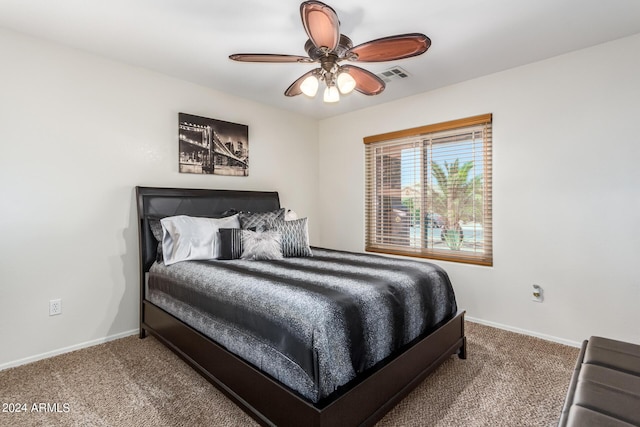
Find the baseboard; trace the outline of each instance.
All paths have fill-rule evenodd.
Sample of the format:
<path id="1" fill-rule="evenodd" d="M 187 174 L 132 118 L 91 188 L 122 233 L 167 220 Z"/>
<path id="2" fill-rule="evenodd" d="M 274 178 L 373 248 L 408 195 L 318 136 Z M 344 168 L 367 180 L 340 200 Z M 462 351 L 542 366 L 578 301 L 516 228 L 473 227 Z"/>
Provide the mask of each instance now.
<path id="1" fill-rule="evenodd" d="M 549 341 L 554 342 L 573 347 L 580 348 L 583 342 L 577 342 L 556 337 L 531 331 L 506 325 L 494 322 L 484 320 L 468 316 L 465 316 L 465 320 L 476 323 L 501 329 L 534 337 Z"/>
<path id="2" fill-rule="evenodd" d="M 139 329 L 134 329 L 105 337 L 70 346 L 40 354 L 2 364 L 0 366 L 0 371 L 34 362 L 66 353 L 101 344 L 114 340 L 137 334 L 139 333 Z"/>
<path id="3" fill-rule="evenodd" d="M 139 329 L 134 329 L 94 340 L 74 345 L 10 362 L 0 365 L 0 371 L 52 357 L 62 354 L 108 342 L 114 340 L 137 334 L 139 333 Z M 556 337 L 527 330 L 489 321 L 484 320 L 465 315 L 465 320 L 472 322 L 505 330 L 535 337 L 549 341 L 555 342 L 573 347 L 580 348 L 583 343 L 563 339 Z"/>

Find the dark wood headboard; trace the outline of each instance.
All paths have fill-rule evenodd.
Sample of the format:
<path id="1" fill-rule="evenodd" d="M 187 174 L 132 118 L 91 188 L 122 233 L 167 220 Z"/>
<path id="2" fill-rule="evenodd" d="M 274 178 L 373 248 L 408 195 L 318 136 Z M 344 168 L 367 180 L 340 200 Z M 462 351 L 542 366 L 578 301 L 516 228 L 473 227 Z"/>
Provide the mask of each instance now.
<path id="1" fill-rule="evenodd" d="M 177 215 L 186 215 L 204 217 L 219 217 L 223 212 L 233 209 L 238 211 L 261 212 L 274 210 L 280 208 L 278 192 L 223 190 L 165 188 L 143 187 L 138 186 L 136 189 L 141 280 L 144 281 L 144 275 L 155 261 L 158 242 L 154 238 L 148 223 L 148 218 L 160 218 Z"/>

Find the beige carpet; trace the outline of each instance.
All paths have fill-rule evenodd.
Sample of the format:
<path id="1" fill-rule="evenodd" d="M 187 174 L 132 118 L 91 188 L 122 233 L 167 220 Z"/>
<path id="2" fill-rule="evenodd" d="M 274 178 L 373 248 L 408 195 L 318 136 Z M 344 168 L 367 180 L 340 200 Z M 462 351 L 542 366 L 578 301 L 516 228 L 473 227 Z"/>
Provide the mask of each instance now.
<path id="1" fill-rule="evenodd" d="M 97 346 L 0 372 L 0 426 L 239 426 L 256 425 L 253 421 L 205 380 L 153 338 L 128 337 Z M 578 349 L 468 322 L 466 323 L 469 359 L 463 361 L 453 356 L 381 420 L 378 426 L 551 426 L 556 424 L 577 355 Z M 16 404 L 27 412 L 5 412 L 16 410 Z"/>

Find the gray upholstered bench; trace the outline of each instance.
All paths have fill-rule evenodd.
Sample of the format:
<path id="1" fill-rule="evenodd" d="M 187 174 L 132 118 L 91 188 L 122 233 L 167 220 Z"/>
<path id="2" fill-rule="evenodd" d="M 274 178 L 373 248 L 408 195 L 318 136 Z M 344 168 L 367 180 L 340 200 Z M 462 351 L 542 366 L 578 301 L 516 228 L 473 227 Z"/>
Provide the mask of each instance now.
<path id="1" fill-rule="evenodd" d="M 572 426 L 588 427 L 595 426 L 627 427 L 632 426 L 640 426 L 640 345 L 632 344 L 599 337 L 591 337 L 588 341 L 584 341 L 571 381 L 559 423 L 559 427 Z"/>

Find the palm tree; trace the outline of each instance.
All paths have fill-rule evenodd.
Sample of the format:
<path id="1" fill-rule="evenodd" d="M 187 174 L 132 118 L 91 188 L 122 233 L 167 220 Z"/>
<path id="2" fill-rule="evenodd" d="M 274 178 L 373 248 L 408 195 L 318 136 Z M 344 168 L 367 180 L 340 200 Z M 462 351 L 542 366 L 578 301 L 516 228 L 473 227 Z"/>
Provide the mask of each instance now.
<path id="1" fill-rule="evenodd" d="M 474 177 L 468 177 L 474 165 L 473 161 L 466 162 L 460 166 L 458 158 L 452 163 L 444 162 L 444 168 L 436 162 L 431 161 L 432 174 L 436 179 L 438 188 L 433 188 L 432 197 L 434 211 L 440 213 L 444 218 L 445 224 L 442 228 L 442 238 L 451 250 L 459 250 L 463 240 L 463 233 L 459 222 L 471 220 L 482 214 L 482 175 L 478 174 Z"/>

